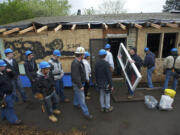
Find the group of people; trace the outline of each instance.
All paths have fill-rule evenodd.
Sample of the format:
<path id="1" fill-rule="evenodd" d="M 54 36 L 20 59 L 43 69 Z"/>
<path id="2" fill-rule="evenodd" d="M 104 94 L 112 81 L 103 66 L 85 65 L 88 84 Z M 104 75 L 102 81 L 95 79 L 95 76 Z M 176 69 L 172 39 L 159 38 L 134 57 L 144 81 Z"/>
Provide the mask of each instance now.
<path id="1" fill-rule="evenodd" d="M 60 114 L 61 112 L 57 107 L 59 101 L 64 102 L 69 102 L 64 93 L 64 88 L 63 79 L 64 73 L 61 62 L 58 60 L 61 55 L 60 50 L 54 50 L 52 53 L 52 58 L 48 61 L 42 61 L 39 65 L 39 70 L 34 57 L 33 52 L 29 50 L 25 51 L 26 59 L 24 63 L 25 72 L 31 83 L 32 89 L 32 94 L 34 98 L 37 98 L 43 101 L 48 115 L 49 120 L 56 123 L 59 119 L 55 116 Z M 4 60 L 0 59 L 0 105 L 1 115 L 2 119 L 7 119 L 10 123 L 15 124 L 20 124 L 21 122 L 16 115 L 14 109 L 14 101 L 18 103 L 19 99 L 16 93 L 16 89 L 18 90 L 22 98 L 23 103 L 29 101 L 23 88 L 20 80 L 19 75 L 20 74 L 18 64 L 14 58 L 12 49 L 8 48 L 4 51 L 6 57 Z M 90 85 L 91 75 L 91 67 L 89 61 L 90 53 L 86 51 L 83 47 L 78 47 L 75 52 L 75 58 L 71 65 L 71 72 L 72 84 L 74 91 L 74 95 L 73 104 L 75 108 L 81 108 L 82 111 L 85 118 L 92 119 L 93 117 L 89 111 L 85 100 L 90 100 L 90 94 L 88 91 Z M 112 82 L 112 74 L 114 70 L 113 56 L 111 52 L 111 44 L 106 44 L 104 49 L 99 50 L 98 54 L 100 59 L 96 63 L 94 69 L 95 82 L 100 94 L 99 101 L 100 99 L 100 112 L 112 112 L 114 108 L 110 103 L 110 93 L 114 90 Z M 171 55 L 166 58 L 164 62 L 164 67 L 166 75 L 166 79 L 164 85 L 164 89 L 168 88 L 168 83 L 171 77 L 175 78 L 174 79 L 173 84 L 173 89 L 176 90 L 178 79 L 180 75 L 180 56 L 178 56 L 178 51 L 175 47 L 171 51 Z M 133 61 L 129 61 L 134 63 L 139 71 L 141 71 L 141 67 L 143 66 L 147 67 L 147 80 L 149 88 L 153 88 L 152 78 L 152 74 L 155 68 L 155 55 L 148 49 L 150 48 L 145 48 L 144 51 L 146 54 L 144 61 L 138 56 L 136 52 L 136 48 L 130 48 L 129 52 Z M 131 84 L 135 81 L 135 74 L 129 72 Z M 134 94 L 130 87 L 128 85 L 129 94 L 128 98 L 132 98 Z"/>

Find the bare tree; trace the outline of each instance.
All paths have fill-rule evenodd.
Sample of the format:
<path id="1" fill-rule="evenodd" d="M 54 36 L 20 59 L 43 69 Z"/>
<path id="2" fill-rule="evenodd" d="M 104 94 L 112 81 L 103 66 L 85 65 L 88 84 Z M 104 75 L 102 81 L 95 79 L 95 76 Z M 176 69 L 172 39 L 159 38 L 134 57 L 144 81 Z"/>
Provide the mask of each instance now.
<path id="1" fill-rule="evenodd" d="M 99 6 L 99 13 L 104 14 L 117 14 L 126 12 L 125 8 L 124 10 L 125 1 L 123 0 L 103 0 L 103 1 Z"/>
<path id="2" fill-rule="evenodd" d="M 96 10 L 92 7 L 90 8 L 85 8 L 84 11 L 84 15 L 95 15 L 96 14 Z"/>

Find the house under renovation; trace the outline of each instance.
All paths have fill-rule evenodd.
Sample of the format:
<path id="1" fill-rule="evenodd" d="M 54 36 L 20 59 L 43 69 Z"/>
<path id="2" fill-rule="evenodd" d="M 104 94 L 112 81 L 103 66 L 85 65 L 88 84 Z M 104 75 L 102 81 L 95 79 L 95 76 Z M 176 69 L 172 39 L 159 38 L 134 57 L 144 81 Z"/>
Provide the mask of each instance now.
<path id="1" fill-rule="evenodd" d="M 117 55 L 120 43 L 124 43 L 127 48 L 132 47 L 137 47 L 137 52 L 143 59 L 145 55 L 144 50 L 145 47 L 149 47 L 151 51 L 155 53 L 156 57 L 156 69 L 153 75 L 153 82 L 159 82 L 164 80 L 162 66 L 163 59 L 170 54 L 170 50 L 175 47 L 179 48 L 179 54 L 180 52 L 180 13 L 122 13 L 124 14 L 112 15 L 96 15 L 86 16 L 82 15 L 74 16 L 46 17 L 41 17 L 22 21 L 6 25 L 0 26 L 0 48 L 2 57 L 4 57 L 4 49 L 9 47 L 14 50 L 15 57 L 19 63 L 20 68 L 22 75 L 24 72 L 23 63 L 25 59 L 25 51 L 29 49 L 33 51 L 36 57 L 38 63 L 43 60 L 48 60 L 51 56 L 54 49 L 60 49 L 62 53 L 61 61 L 65 72 L 68 73 L 70 72 L 71 63 L 74 58 L 74 52 L 77 47 L 82 46 L 91 53 L 91 58 L 90 60 L 92 69 L 97 58 L 98 50 L 104 48 L 106 43 L 110 43 L 112 47 L 111 51 L 113 55 L 116 69 L 115 67 L 114 77 L 118 77 L 121 73 L 120 69 L 118 65 Z M 145 70 L 143 67 L 142 73 L 143 77 L 146 78 Z M 146 79 L 142 79 L 144 82 Z"/>

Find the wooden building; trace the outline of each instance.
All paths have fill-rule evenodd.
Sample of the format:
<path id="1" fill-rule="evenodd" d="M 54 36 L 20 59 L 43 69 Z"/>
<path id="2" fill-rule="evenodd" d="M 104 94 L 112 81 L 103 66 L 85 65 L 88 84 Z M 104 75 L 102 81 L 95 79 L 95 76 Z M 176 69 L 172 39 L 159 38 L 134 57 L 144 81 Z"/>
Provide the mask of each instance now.
<path id="1" fill-rule="evenodd" d="M 123 42 L 127 48 L 132 47 L 130 46 L 137 47 L 137 52 L 143 59 L 145 55 L 144 52 L 144 47 L 149 47 L 151 51 L 155 53 L 156 57 L 156 70 L 153 76 L 153 81 L 163 81 L 162 66 L 163 59 L 170 54 L 170 49 L 174 47 L 179 48 L 179 54 L 180 52 L 180 13 L 122 13 L 124 14 L 112 15 L 98 15 L 86 16 L 82 15 L 74 16 L 46 17 L 35 18 L 14 23 L 0 26 L 0 49 L 2 57 L 4 57 L 4 49 L 9 47 L 13 49 L 15 54 L 15 57 L 19 63 L 22 75 L 24 72 L 23 64 L 25 57 L 25 51 L 29 49 L 33 51 L 36 57 L 38 63 L 44 59 L 47 60 L 50 58 L 54 49 L 60 49 L 62 53 L 61 61 L 65 72 L 70 72 L 70 67 L 71 63 L 74 58 L 74 52 L 77 47 L 80 46 L 91 52 L 91 61 L 92 67 L 96 59 L 98 51 L 105 46 L 106 43 L 110 43 L 112 46 L 112 51 L 114 58 L 115 65 L 116 69 L 114 74 L 115 76 L 119 74 L 118 64 L 117 59 L 117 54 L 120 42 Z M 145 69 L 142 70 L 143 77 L 146 78 Z"/>

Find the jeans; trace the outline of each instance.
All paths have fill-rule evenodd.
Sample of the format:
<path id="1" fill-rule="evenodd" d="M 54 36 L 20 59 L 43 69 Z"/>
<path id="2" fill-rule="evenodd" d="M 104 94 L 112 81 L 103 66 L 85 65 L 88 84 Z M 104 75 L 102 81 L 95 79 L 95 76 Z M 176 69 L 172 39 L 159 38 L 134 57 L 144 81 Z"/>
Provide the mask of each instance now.
<path id="1" fill-rule="evenodd" d="M 12 80 L 11 81 L 13 88 L 13 94 L 12 92 L 13 98 L 16 102 L 19 101 L 18 97 L 16 93 L 16 90 L 17 88 L 20 93 L 23 100 L 24 101 L 28 100 L 27 99 L 26 95 L 22 86 L 19 76 L 18 77 Z"/>
<path id="2" fill-rule="evenodd" d="M 44 100 L 45 107 L 49 117 L 51 115 L 53 114 L 53 110 L 57 109 L 57 105 L 59 100 L 57 95 L 55 91 L 53 92 L 48 96 L 45 97 Z"/>
<path id="3" fill-rule="evenodd" d="M 171 78 L 172 76 L 173 78 L 173 84 L 172 89 L 175 90 L 176 90 L 178 82 L 178 79 L 173 76 L 173 74 L 172 70 L 166 70 L 166 78 L 164 84 L 163 90 L 164 88 L 164 90 L 168 88 L 168 83 Z"/>
<path id="4" fill-rule="evenodd" d="M 73 102 L 74 106 L 79 106 L 79 104 L 83 112 L 83 114 L 88 116 L 89 114 L 88 108 L 85 102 L 85 96 L 84 91 L 81 91 L 76 84 L 73 83 L 74 95 L 74 104 Z"/>
<path id="5" fill-rule="evenodd" d="M 57 79 L 59 80 L 55 80 L 55 84 L 57 84 L 55 86 L 57 95 L 60 97 L 60 101 L 64 101 L 65 100 L 64 91 L 64 86 L 63 79 Z"/>
<path id="6" fill-rule="evenodd" d="M 14 106 L 14 99 L 13 101 L 12 95 L 8 95 L 5 97 L 6 107 L 3 109 L 1 109 L 1 115 L 2 119 L 7 119 L 9 122 L 13 124 L 14 123 L 15 123 L 18 119 L 15 113 Z"/>
<path id="7" fill-rule="evenodd" d="M 153 88 L 152 79 L 152 74 L 155 68 L 156 67 L 152 67 L 148 69 L 147 70 L 147 76 L 148 86 L 149 88 Z"/>
<path id="8" fill-rule="evenodd" d="M 109 109 L 110 107 L 110 93 L 105 93 L 105 90 L 104 89 L 100 89 L 100 102 L 101 108 L 104 108 Z"/>

